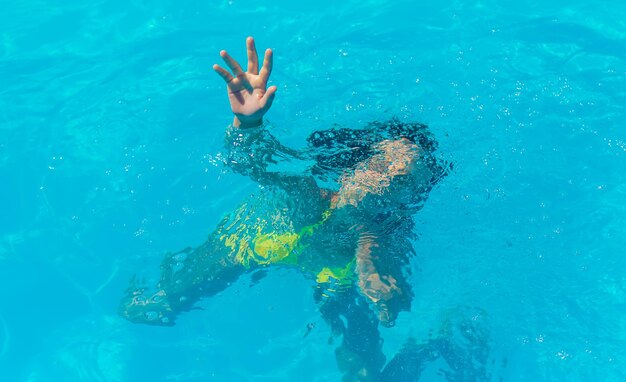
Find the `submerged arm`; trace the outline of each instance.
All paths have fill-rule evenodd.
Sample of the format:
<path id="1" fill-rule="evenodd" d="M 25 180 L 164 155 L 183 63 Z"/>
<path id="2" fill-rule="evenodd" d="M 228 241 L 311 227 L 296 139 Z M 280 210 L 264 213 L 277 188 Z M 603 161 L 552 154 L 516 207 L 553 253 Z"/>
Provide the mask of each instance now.
<path id="1" fill-rule="evenodd" d="M 300 189 L 303 185 L 314 186 L 315 182 L 308 172 L 310 167 L 310 160 L 305 153 L 283 146 L 267 129 L 263 123 L 260 127 L 248 128 L 238 128 L 232 125 L 227 129 L 225 141 L 226 156 L 225 161 L 227 166 L 237 173 L 244 175 L 263 185 L 276 185 L 288 191 Z"/>
<path id="2" fill-rule="evenodd" d="M 379 247 L 376 235 L 368 232 L 360 232 L 356 253 L 356 271 L 358 279 L 358 287 L 361 293 L 366 296 L 375 307 L 378 315 L 379 321 L 385 326 L 393 326 L 395 318 L 398 312 L 391 311 L 389 308 L 389 302 L 397 296 L 403 294 L 402 290 L 398 285 L 397 281 L 391 274 L 381 274 L 378 269 L 373 254 L 375 248 Z"/>
<path id="3" fill-rule="evenodd" d="M 160 279 L 155 288 L 148 288 L 133 281 L 121 303 L 119 309 L 121 315 L 132 322 L 162 326 L 174 326 L 177 316 L 182 312 L 194 309 L 194 304 L 201 298 L 213 295 L 224 289 L 248 270 L 240 264 L 237 263 L 221 243 L 216 235 L 212 235 L 206 243 L 196 248 L 190 248 L 174 253 L 168 253 L 162 262 Z"/>

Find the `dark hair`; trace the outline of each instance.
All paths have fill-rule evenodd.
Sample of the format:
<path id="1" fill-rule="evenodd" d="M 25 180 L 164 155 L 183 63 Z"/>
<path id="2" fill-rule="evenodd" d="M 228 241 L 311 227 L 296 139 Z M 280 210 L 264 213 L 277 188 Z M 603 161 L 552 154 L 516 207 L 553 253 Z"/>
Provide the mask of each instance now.
<path id="1" fill-rule="evenodd" d="M 402 122 L 395 118 L 384 122 L 376 121 L 368 123 L 364 128 L 356 129 L 335 126 L 327 130 L 315 131 L 306 139 L 312 156 L 316 162 L 312 170 L 315 175 L 324 177 L 328 173 L 339 173 L 351 168 L 370 157 L 376 153 L 375 145 L 384 140 L 405 138 L 420 146 L 424 152 L 424 158 L 435 175 L 434 183 L 446 174 L 451 165 L 446 164 L 433 155 L 439 145 L 425 124 L 413 122 Z"/>

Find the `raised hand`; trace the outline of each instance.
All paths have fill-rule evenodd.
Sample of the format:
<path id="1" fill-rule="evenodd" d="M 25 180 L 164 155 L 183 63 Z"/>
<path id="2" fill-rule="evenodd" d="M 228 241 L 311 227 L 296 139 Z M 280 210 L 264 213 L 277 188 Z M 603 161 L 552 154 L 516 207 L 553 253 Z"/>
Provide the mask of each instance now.
<path id="1" fill-rule="evenodd" d="M 269 109 L 273 101 L 277 87 L 273 86 L 266 88 L 268 80 L 272 70 L 272 49 L 266 49 L 263 64 L 260 72 L 258 58 L 253 38 L 249 36 L 246 40 L 248 63 L 247 71 L 245 73 L 240 65 L 224 50 L 219 53 L 233 74 L 216 64 L 212 67 L 226 82 L 231 109 L 235 116 L 233 126 L 242 128 L 258 126 L 262 124 L 262 118 Z"/>

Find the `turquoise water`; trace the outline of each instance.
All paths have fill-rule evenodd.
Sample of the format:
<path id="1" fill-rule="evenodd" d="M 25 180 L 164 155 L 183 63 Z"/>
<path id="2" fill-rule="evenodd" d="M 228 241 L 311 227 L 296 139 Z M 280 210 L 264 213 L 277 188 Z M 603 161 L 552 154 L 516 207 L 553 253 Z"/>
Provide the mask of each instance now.
<path id="1" fill-rule="evenodd" d="M 159 328 L 130 324 L 117 315 L 117 305 L 133 273 L 154 284 L 164 252 L 201 244 L 222 216 L 258 187 L 252 181 L 227 171 L 220 163 L 223 133 L 231 118 L 222 80 L 210 70 L 221 48 L 243 61 L 245 36 L 254 35 L 259 49 L 272 46 L 276 53 L 271 82 L 280 88 L 270 115 L 275 135 L 288 144 L 301 147 L 309 133 L 336 123 L 352 126 L 392 117 L 428 123 L 440 144 L 440 155 L 454 163 L 454 171 L 435 189 L 416 218 L 419 237 L 413 262 L 415 299 L 410 313 L 401 313 L 395 328 L 381 328 L 385 352 L 390 359 L 408 337 L 424 339 L 455 311 L 480 317 L 488 336 L 489 371 L 495 381 L 626 381 L 626 110 L 626 7 L 622 2 L 540 1 L 346 1 L 339 2 L 165 1 L 39 2 L 2 2 L 0 44 L 0 381 L 339 381 L 341 376 L 328 340 L 330 334 L 311 297 L 314 285 L 296 272 L 277 269 L 256 285 L 247 277 L 180 318 L 175 327 Z M 435 372 L 424 380 L 445 380 Z M 308 322 L 317 325 L 304 339 Z"/>

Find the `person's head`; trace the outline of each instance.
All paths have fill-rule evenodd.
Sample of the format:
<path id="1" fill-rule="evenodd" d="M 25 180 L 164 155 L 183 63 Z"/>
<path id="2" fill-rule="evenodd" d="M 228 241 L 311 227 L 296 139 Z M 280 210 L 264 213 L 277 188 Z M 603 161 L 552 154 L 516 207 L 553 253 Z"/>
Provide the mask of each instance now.
<path id="1" fill-rule="evenodd" d="M 396 119 L 392 119 L 384 122 L 371 122 L 363 128 L 358 129 L 334 127 L 330 129 L 314 132 L 307 139 L 309 149 L 316 163 L 313 168 L 313 174 L 325 180 L 343 174 L 348 170 L 353 170 L 365 162 L 382 155 L 398 161 L 395 165 L 407 164 L 418 154 L 422 161 L 429 169 L 433 176 L 429 183 L 433 185 L 446 174 L 450 166 L 446 164 L 434 155 L 437 148 L 437 143 L 425 124 L 402 122 Z"/>
<path id="2" fill-rule="evenodd" d="M 425 124 L 417 123 L 407 123 L 393 119 L 383 122 L 373 122 L 360 129 L 341 128 L 337 127 L 312 133 L 307 139 L 310 155 L 316 161 L 311 171 L 317 179 L 329 189 L 338 191 L 333 205 L 340 208 L 347 205 L 358 206 L 367 195 L 384 195 L 392 188 L 399 192 L 393 192 L 393 199 L 407 208 L 412 207 L 420 208 L 430 191 L 452 166 L 436 156 L 437 143 Z M 398 189 L 392 184 L 401 184 L 402 188 Z"/>
<path id="3" fill-rule="evenodd" d="M 401 194 L 408 195 L 409 200 L 415 198 L 416 192 L 421 192 L 424 187 L 429 185 L 429 181 L 432 176 L 430 169 L 419 161 L 422 150 L 417 145 L 406 138 L 402 137 L 397 139 L 386 139 L 373 145 L 373 154 L 355 165 L 353 169 L 346 169 L 339 179 L 339 188 L 335 207 L 340 208 L 349 204 L 356 207 L 369 195 L 376 195 L 381 196 L 387 194 L 394 183 L 401 179 L 411 177 L 412 181 L 405 182 L 407 193 L 394 192 L 396 201 L 402 200 Z"/>

